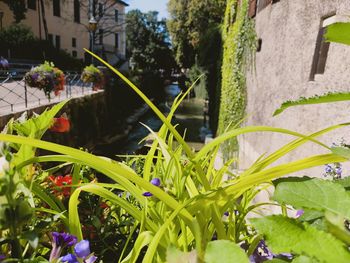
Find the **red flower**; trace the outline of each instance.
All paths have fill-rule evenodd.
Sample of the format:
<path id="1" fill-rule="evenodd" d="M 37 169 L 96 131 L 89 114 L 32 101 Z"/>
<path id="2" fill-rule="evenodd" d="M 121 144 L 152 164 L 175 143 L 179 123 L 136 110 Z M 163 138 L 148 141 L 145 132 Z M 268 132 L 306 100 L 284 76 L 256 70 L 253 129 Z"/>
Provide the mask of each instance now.
<path id="1" fill-rule="evenodd" d="M 71 175 L 61 176 L 54 176 L 52 175 L 48 177 L 50 180 L 54 185 L 56 189 L 54 189 L 54 193 L 56 194 L 60 194 L 62 193 L 64 197 L 70 196 L 71 187 L 63 187 L 63 186 L 72 184 L 72 177 Z"/>
<path id="2" fill-rule="evenodd" d="M 109 208 L 109 206 L 106 202 L 102 202 L 101 201 L 100 206 L 102 209 Z"/>
<path id="3" fill-rule="evenodd" d="M 68 119 L 64 117 L 60 117 L 58 118 L 54 118 L 54 122 L 52 126 L 50 127 L 50 131 L 62 133 L 67 132 L 69 132 L 70 128 L 70 123 Z"/>

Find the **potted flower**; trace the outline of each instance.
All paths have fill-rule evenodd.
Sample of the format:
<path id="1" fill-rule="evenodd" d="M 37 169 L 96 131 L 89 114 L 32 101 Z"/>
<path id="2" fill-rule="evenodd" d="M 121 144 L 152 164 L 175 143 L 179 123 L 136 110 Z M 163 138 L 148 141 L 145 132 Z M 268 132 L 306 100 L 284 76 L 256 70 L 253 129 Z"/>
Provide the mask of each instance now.
<path id="1" fill-rule="evenodd" d="M 53 91 L 56 96 L 64 89 L 65 79 L 64 73 L 59 69 L 52 64 L 54 63 L 45 61 L 45 63 L 33 68 L 28 72 L 26 74 L 24 79 L 26 84 L 31 87 L 36 88 L 43 90 L 48 97 L 50 97 L 50 93 Z"/>
<path id="2" fill-rule="evenodd" d="M 97 90 L 102 88 L 104 81 L 104 77 L 102 72 L 96 67 L 93 65 L 89 65 L 91 66 L 86 66 L 83 71 L 81 76 L 81 80 L 86 83 L 93 83 L 93 90 Z"/>

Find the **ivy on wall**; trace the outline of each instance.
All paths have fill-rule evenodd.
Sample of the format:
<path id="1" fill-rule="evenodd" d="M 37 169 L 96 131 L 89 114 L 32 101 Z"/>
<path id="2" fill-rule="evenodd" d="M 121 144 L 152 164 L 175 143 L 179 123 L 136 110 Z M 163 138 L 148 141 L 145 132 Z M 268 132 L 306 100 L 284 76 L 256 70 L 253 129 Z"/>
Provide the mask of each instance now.
<path id="1" fill-rule="evenodd" d="M 223 53 L 222 76 L 221 96 L 220 107 L 218 132 L 221 134 L 227 130 L 236 126 L 244 118 L 246 102 L 246 80 L 245 76 L 247 67 L 253 64 L 254 53 L 256 49 L 256 34 L 253 20 L 248 17 L 249 0 L 228 0 L 227 3 L 224 22 L 222 31 L 223 39 Z M 233 140 L 226 143 L 223 147 L 223 151 L 226 156 L 230 152 L 237 150 L 237 140 Z"/>

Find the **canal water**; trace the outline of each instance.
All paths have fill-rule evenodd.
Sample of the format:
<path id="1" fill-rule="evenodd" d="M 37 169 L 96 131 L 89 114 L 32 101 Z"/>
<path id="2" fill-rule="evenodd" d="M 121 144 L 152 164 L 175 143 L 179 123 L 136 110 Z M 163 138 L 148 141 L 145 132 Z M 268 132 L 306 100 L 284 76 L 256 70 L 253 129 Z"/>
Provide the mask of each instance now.
<path id="1" fill-rule="evenodd" d="M 152 110 L 148 108 L 147 110 L 140 109 L 143 115 L 136 117 L 132 117 L 137 119 L 133 121 L 132 126 L 127 135 L 118 140 L 104 145 L 100 145 L 95 152 L 97 154 L 103 153 L 103 155 L 114 159 L 116 155 L 131 154 L 136 152 L 143 147 L 144 143 L 139 143 L 151 132 L 144 126 L 146 126 L 153 131 L 157 132 L 161 126 L 162 122 L 155 114 Z M 163 114 L 167 114 L 170 110 L 171 105 L 176 97 L 181 91 L 176 82 L 164 87 L 166 96 L 164 102 L 158 104 L 157 106 Z"/>
<path id="2" fill-rule="evenodd" d="M 129 133 L 124 147 L 121 150 L 122 153 L 129 154 L 133 153 L 142 147 L 144 143 L 139 142 L 146 137 L 150 132 L 145 126 L 146 126 L 153 131 L 158 131 L 162 124 L 162 121 L 155 115 L 153 111 L 149 109 L 146 114 L 141 117 L 136 125 L 132 129 Z M 161 111 L 161 112 L 165 114 L 169 112 L 171 107 L 172 103 L 176 97 L 181 91 L 177 84 L 178 83 L 173 83 L 165 87 L 165 93 L 166 95 L 165 102 L 158 105 L 158 107 Z"/>

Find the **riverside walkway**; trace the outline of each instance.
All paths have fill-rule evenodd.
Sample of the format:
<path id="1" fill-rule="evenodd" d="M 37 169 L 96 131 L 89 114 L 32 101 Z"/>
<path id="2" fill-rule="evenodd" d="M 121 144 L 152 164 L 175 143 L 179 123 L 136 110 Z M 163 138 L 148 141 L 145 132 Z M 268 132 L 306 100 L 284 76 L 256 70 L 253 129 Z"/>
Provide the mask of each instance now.
<path id="1" fill-rule="evenodd" d="M 65 90 L 61 92 L 57 97 L 53 94 L 49 99 L 44 93 L 44 91 L 34 88 L 29 87 L 24 83 L 23 79 L 19 80 L 15 79 L 10 73 L 6 78 L 0 81 L 0 117 L 10 114 L 20 112 L 37 107 L 59 102 L 71 98 L 75 98 L 93 94 L 96 93 L 103 92 L 103 90 L 94 91 L 91 84 L 85 84 L 80 79 L 80 74 L 71 74 L 66 77 L 66 81 Z"/>

